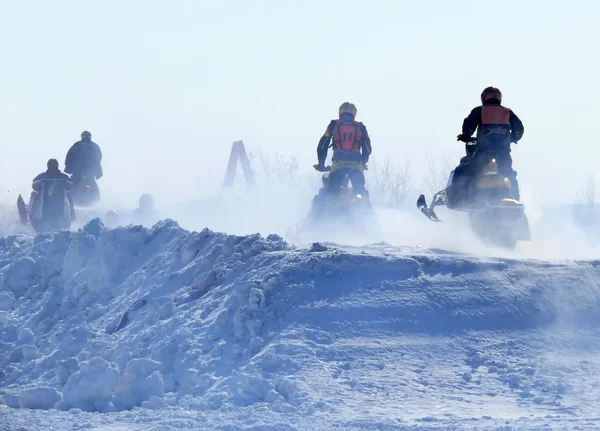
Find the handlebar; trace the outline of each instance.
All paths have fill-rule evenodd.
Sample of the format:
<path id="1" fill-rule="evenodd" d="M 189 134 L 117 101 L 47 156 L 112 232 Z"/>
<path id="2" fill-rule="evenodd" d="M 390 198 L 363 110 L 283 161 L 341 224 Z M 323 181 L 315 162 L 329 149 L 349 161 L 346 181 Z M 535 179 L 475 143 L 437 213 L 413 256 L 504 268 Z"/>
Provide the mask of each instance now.
<path id="1" fill-rule="evenodd" d="M 322 172 L 328 172 L 331 170 L 331 166 L 323 166 L 321 169 L 318 164 L 316 164 L 312 167 L 316 170 Z M 368 166 L 367 164 L 363 164 L 363 166 L 364 170 L 368 170 Z"/>
<path id="2" fill-rule="evenodd" d="M 318 171 L 323 172 L 329 172 L 331 170 L 331 166 L 325 166 L 322 168 L 320 168 L 318 164 L 314 164 L 316 165 L 313 165 L 313 168 Z"/>
<path id="3" fill-rule="evenodd" d="M 470 145 L 472 145 L 476 143 L 477 142 L 477 138 L 475 137 L 470 137 L 467 143 L 465 144 Z M 459 141 L 463 140 L 461 139 L 462 135 L 460 134 L 458 135 L 457 136 L 457 140 Z"/>

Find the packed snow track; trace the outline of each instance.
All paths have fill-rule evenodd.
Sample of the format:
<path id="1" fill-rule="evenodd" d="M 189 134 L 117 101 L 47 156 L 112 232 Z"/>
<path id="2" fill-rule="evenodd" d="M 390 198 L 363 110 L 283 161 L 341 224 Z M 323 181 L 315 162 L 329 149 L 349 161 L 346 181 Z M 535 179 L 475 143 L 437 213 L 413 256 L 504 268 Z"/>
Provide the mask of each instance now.
<path id="1" fill-rule="evenodd" d="M 59 232 L 35 236 L 16 235 L 0 239 L 0 430 L 172 430 L 191 429 L 248 430 L 569 429 L 600 428 L 600 330 L 600 270 L 596 261 L 549 261 L 476 257 L 443 251 L 392 247 L 384 243 L 359 248 L 327 244 L 294 247 L 277 236 L 236 236 L 210 231 L 188 232 L 169 219 L 149 229 L 131 226 L 108 230 L 96 219 L 77 232 Z"/>

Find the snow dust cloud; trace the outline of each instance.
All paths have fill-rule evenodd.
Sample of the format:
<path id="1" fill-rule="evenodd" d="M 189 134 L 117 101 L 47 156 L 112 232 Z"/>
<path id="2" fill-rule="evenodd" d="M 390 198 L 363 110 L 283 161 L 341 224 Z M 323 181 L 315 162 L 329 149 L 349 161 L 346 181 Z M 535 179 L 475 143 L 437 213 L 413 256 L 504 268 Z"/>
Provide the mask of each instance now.
<path id="1" fill-rule="evenodd" d="M 9 224 L 18 193 L 28 196 L 32 177 L 44 170 L 48 158 L 58 158 L 62 167 L 67 150 L 86 129 L 103 150 L 102 202 L 96 212 L 101 215 L 111 210 L 130 215 L 142 193 L 152 193 L 161 216 L 174 218 L 190 229 L 212 228 L 241 234 L 253 232 L 284 234 L 306 215 L 312 197 L 318 190 L 321 175 L 313 170 L 318 139 L 342 102 L 349 99 L 358 105 L 358 120 L 365 122 L 373 143 L 373 164 L 391 161 L 397 169 L 410 165 L 409 179 L 403 204 L 377 208 L 384 240 L 395 245 L 440 247 L 476 253 L 497 253 L 477 244 L 461 215 L 439 210 L 444 223 L 435 225 L 422 218 L 414 203 L 421 192 L 431 199 L 431 176 L 435 173 L 441 187 L 465 150 L 455 139 L 464 118 L 479 102 L 480 91 L 490 84 L 502 88 L 505 105 L 513 109 L 525 123 L 525 136 L 512 153 L 534 234 L 534 242 L 520 246 L 514 253 L 547 257 L 575 257 L 594 253 L 589 234 L 573 226 L 569 209 L 548 213 L 548 205 L 572 205 L 588 174 L 596 170 L 597 147 L 587 134 L 600 109 L 588 95 L 598 91 L 598 60 L 588 53 L 595 48 L 593 13 L 573 4 L 566 13 L 557 5 L 538 6 L 511 2 L 521 10 L 516 16 L 509 5 L 496 13 L 498 22 L 509 19 L 515 24 L 509 36 L 499 31 L 474 38 L 471 26 L 457 26 L 456 22 L 477 22 L 488 17 L 483 9 L 439 2 L 435 14 L 425 5 L 386 1 L 363 8 L 358 0 L 288 4 L 268 1 L 250 5 L 241 1 L 218 3 L 184 1 L 173 4 L 135 1 L 88 4 L 73 1 L 6 4 L 0 17 L 1 46 L 6 66 L 0 89 L 4 102 L 0 107 L 3 123 L 0 134 L 4 155 L 0 160 L 2 183 L 0 198 Z M 239 177 L 234 190 L 221 189 L 232 142 L 244 140 L 260 183 L 257 191 L 248 191 Z M 494 61 L 486 68 L 465 63 L 465 45 L 472 52 L 486 52 L 486 46 L 499 46 L 511 54 L 510 61 Z M 365 22 L 347 43 L 341 43 L 341 30 L 328 19 L 334 11 L 338 22 L 353 21 L 359 5 Z M 366 172 L 367 187 L 372 191 L 375 172 Z M 569 31 L 547 33 L 553 23 Z M 545 38 L 539 41 L 536 30 L 544 30 Z M 95 214 L 83 212 L 80 222 Z M 568 133 L 555 125 L 568 125 Z"/>

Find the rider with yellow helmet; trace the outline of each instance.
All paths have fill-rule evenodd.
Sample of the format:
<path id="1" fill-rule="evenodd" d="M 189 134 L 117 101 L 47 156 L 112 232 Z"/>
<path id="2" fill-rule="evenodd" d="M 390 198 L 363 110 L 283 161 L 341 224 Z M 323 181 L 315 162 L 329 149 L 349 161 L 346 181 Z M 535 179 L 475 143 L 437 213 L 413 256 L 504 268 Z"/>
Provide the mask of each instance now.
<path id="1" fill-rule="evenodd" d="M 337 119 L 331 121 L 319 142 L 317 148 L 318 164 L 313 167 L 320 171 L 326 171 L 325 162 L 329 148 L 333 148 L 332 164 L 329 176 L 328 189 L 331 193 L 335 193 L 339 190 L 346 173 L 350 179 L 353 188 L 356 192 L 365 195 L 368 199 L 368 193 L 365 188 L 364 168 L 372 151 L 370 138 L 364 124 L 355 120 L 357 112 L 356 106 L 349 102 L 344 102 L 339 108 L 339 115 Z"/>

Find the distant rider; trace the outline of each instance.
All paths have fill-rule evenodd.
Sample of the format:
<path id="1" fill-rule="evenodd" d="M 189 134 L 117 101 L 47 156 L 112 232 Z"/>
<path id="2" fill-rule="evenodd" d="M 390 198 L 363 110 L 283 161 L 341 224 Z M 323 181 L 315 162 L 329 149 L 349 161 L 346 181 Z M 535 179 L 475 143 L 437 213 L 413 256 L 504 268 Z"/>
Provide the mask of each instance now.
<path id="1" fill-rule="evenodd" d="M 313 166 L 316 170 L 323 171 L 327 170 L 324 165 L 329 147 L 333 148 L 332 164 L 329 176 L 329 193 L 337 193 L 342 185 L 345 175 L 348 174 L 354 190 L 368 199 L 368 193 L 365 187 L 365 179 L 363 171 L 372 151 L 370 138 L 364 124 L 355 120 L 357 112 L 356 106 L 349 102 L 344 102 L 339 108 L 339 119 L 331 121 L 319 142 L 317 148 L 318 164 Z"/>
<path id="2" fill-rule="evenodd" d="M 145 193 L 139 199 L 139 206 L 134 210 L 133 215 L 134 223 L 143 225 L 147 225 L 151 223 L 155 217 L 155 206 L 153 197 L 149 194 Z"/>
<path id="3" fill-rule="evenodd" d="M 66 227 L 69 216 L 71 221 L 75 220 L 75 213 L 72 199 L 70 193 L 72 184 L 68 176 L 59 170 L 59 162 L 55 159 L 50 159 L 47 163 L 47 170 L 34 178 L 32 186 L 39 211 L 34 217 L 36 223 L 42 228 L 37 231 Z M 65 212 L 67 202 L 69 205 L 69 213 Z"/>
<path id="4" fill-rule="evenodd" d="M 88 130 L 81 133 L 81 140 L 73 144 L 67 154 L 65 162 L 65 172 L 73 175 L 71 178 L 74 183 L 78 183 L 82 176 L 89 176 L 99 180 L 103 175 L 101 163 L 102 159 L 102 153 L 100 147 L 91 140 L 91 134 Z"/>
<path id="5" fill-rule="evenodd" d="M 459 165 L 456 169 L 454 175 L 455 180 L 462 178 L 462 184 L 455 182 L 456 186 L 460 189 L 460 193 L 464 193 L 469 181 L 476 176 L 487 160 L 486 155 L 493 151 L 499 173 L 506 176 L 511 181 L 512 199 L 520 200 L 519 186 L 516 177 L 517 173 L 512 169 L 512 162 L 510 144 L 519 142 L 525 132 L 522 122 L 512 110 L 501 105 L 502 99 L 502 92 L 497 87 L 486 87 L 481 94 L 482 105 L 473 109 L 467 118 L 463 121 L 462 133 L 457 136 L 458 140 L 466 143 L 466 156 L 462 158 Z M 471 137 L 476 130 L 476 145 L 469 145 Z"/>

